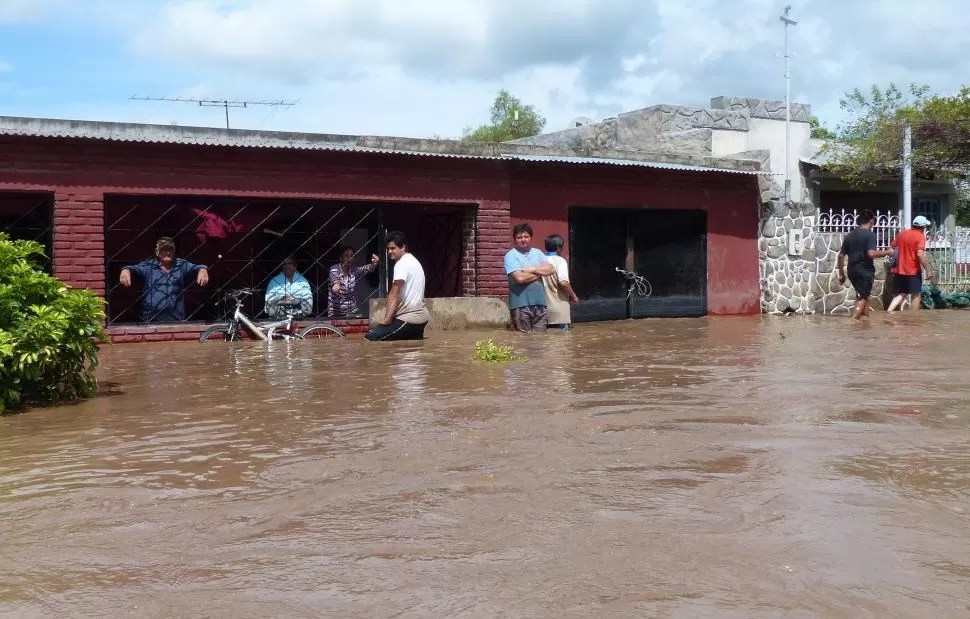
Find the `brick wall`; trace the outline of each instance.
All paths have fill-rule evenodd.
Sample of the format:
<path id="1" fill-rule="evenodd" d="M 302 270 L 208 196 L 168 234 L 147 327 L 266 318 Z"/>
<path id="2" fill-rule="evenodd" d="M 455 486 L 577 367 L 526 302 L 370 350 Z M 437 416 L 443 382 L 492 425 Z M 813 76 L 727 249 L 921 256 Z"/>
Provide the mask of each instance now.
<path id="1" fill-rule="evenodd" d="M 55 191 L 53 219 L 53 269 L 55 276 L 73 287 L 88 288 L 103 297 L 105 293 L 105 274 L 103 194 L 97 193 L 84 194 Z"/>
<path id="2" fill-rule="evenodd" d="M 478 292 L 477 242 L 478 212 L 476 208 L 475 211 L 466 212 L 462 226 L 463 245 L 462 268 L 462 296 L 469 297 L 477 296 Z"/>
<path id="3" fill-rule="evenodd" d="M 521 220 L 533 222 L 538 238 L 555 231 L 568 239 L 568 208 L 572 205 L 661 208 L 684 205 L 709 211 L 709 246 L 712 311 L 723 296 L 722 313 L 738 313 L 743 299 L 727 298 L 726 289 L 748 292 L 747 276 L 738 281 L 736 263 L 757 271 L 756 246 L 748 240 L 756 231 L 756 186 L 748 179 L 657 170 L 531 165 L 510 166 L 507 162 L 358 153 L 212 147 L 5 136 L 0 136 L 0 191 L 42 191 L 54 193 L 53 265 L 55 274 L 69 284 L 105 294 L 104 195 L 205 195 L 231 197 L 463 204 L 479 205 L 461 225 L 466 242 L 461 260 L 463 296 L 507 296 L 503 259 L 511 244 L 511 225 Z M 121 326 L 110 329 L 122 341 L 141 341 L 153 333 L 153 339 L 193 339 L 204 327 L 198 324 L 149 327 Z M 517 207 L 513 223 L 511 209 L 513 201 Z M 732 257 L 719 264 L 723 254 Z"/>
<path id="4" fill-rule="evenodd" d="M 481 203 L 478 213 L 478 236 L 477 240 L 479 296 L 504 296 L 508 294 L 508 281 L 504 269 L 504 255 L 511 247 L 510 201 L 486 201 Z"/>

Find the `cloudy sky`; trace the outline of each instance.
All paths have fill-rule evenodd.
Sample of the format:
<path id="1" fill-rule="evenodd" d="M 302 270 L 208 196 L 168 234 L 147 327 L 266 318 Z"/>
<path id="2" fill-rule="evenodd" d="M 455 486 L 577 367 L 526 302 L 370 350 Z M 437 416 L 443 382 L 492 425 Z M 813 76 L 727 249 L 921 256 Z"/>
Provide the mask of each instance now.
<path id="1" fill-rule="evenodd" d="M 0 0 L 0 115 L 221 126 L 222 110 L 188 104 L 129 101 L 130 95 L 298 101 L 292 108 L 259 107 L 231 112 L 233 127 L 334 133 L 458 137 L 466 126 L 486 122 L 491 99 L 501 87 L 536 107 L 548 118 L 547 131 L 562 128 L 575 116 L 603 117 L 660 103 L 703 106 L 715 95 L 784 99 L 783 28 L 778 19 L 786 3 L 799 23 L 792 31 L 792 99 L 812 104 L 816 114 L 831 126 L 840 120 L 838 97 L 848 89 L 886 83 L 927 83 L 938 92 L 951 92 L 970 80 L 960 68 L 968 66 L 970 11 L 954 0 L 733 0 Z"/>

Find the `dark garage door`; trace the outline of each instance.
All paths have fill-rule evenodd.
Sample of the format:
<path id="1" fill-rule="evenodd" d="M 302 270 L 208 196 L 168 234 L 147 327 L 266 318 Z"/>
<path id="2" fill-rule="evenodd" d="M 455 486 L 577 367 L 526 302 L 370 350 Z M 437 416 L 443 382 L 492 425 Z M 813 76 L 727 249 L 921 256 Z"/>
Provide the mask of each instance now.
<path id="1" fill-rule="evenodd" d="M 706 245 L 706 213 L 700 210 L 620 209 L 574 207 L 569 210 L 570 236 L 570 262 L 571 280 L 582 303 L 572 309 L 575 322 L 647 317 L 690 317 L 706 315 L 707 264 Z M 633 271 L 649 280 L 653 292 L 648 298 L 633 294 L 628 301 L 625 278 L 615 271 L 616 267 Z"/>

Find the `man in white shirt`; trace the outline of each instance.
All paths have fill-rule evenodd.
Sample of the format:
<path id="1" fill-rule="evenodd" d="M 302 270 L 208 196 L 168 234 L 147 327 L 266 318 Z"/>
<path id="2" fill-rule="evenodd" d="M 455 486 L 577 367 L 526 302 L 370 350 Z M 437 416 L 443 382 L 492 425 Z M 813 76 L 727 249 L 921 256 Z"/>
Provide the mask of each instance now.
<path id="1" fill-rule="evenodd" d="M 555 267 L 555 273 L 542 277 L 548 311 L 548 328 L 563 331 L 568 330 L 571 323 L 571 314 L 570 303 L 577 304 L 578 299 L 569 281 L 568 264 L 561 254 L 564 244 L 563 238 L 558 235 L 550 235 L 545 240 L 546 255 L 545 260 Z"/>
<path id="2" fill-rule="evenodd" d="M 387 299 L 386 311 L 383 320 L 367 332 L 365 338 L 370 341 L 411 340 L 423 339 L 424 330 L 431 317 L 424 302 L 425 284 L 425 274 L 419 261 L 407 251 L 405 234 L 395 230 L 386 235 L 385 242 L 390 259 L 394 262 L 392 284 Z"/>

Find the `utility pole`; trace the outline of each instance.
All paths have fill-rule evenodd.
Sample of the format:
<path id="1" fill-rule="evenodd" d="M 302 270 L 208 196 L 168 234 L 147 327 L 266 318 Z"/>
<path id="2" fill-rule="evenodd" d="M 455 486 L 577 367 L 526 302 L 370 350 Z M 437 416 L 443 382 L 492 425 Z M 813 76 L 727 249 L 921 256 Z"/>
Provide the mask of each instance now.
<path id="1" fill-rule="evenodd" d="M 282 106 L 291 107 L 296 103 L 280 100 L 281 101 L 254 101 L 232 100 L 200 99 L 177 97 L 172 98 L 168 97 L 145 97 L 133 96 L 128 100 L 177 102 L 194 103 L 202 107 L 223 107 L 225 111 L 226 129 L 230 129 L 229 116 L 229 108 L 247 108 L 251 106 Z"/>
<path id="2" fill-rule="evenodd" d="M 786 135 L 785 146 L 785 173 L 784 177 L 785 189 L 785 198 L 786 202 L 791 202 L 791 188 L 790 169 L 791 165 L 790 106 L 790 77 L 789 60 L 790 56 L 789 49 L 789 27 L 797 25 L 797 22 L 789 17 L 789 13 L 791 9 L 791 4 L 785 7 L 784 13 L 779 19 L 783 22 L 785 29 L 784 58 L 785 70 L 785 131 Z"/>
<path id="3" fill-rule="evenodd" d="M 911 126 L 906 126 L 904 130 L 904 136 L 902 158 L 903 158 L 902 165 L 902 214 L 900 224 L 900 229 L 904 230 L 909 227 L 912 217 L 912 132 Z"/>

